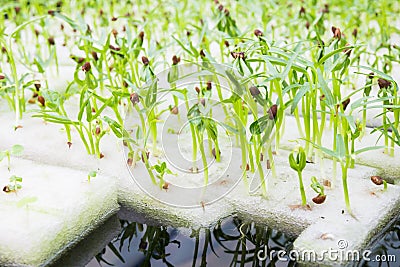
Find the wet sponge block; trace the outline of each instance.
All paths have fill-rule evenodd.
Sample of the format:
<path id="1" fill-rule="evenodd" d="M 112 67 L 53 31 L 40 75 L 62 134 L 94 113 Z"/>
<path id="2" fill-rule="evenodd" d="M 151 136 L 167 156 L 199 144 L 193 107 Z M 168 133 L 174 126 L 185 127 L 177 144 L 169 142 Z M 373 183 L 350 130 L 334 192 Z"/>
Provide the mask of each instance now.
<path id="1" fill-rule="evenodd" d="M 8 177 L 14 174 L 23 178 L 22 189 L 17 192 L 0 193 L 0 212 L 2 216 L 0 223 L 0 266 L 35 266 L 47 264 L 55 260 L 63 250 L 75 244 L 112 214 L 116 212 L 118 208 L 116 192 L 116 185 L 113 179 L 99 175 L 88 181 L 88 173 L 67 168 L 41 164 L 28 160 L 13 158 L 10 173 L 4 160 L 0 165 L 0 182 L 2 186 L 9 184 Z"/>

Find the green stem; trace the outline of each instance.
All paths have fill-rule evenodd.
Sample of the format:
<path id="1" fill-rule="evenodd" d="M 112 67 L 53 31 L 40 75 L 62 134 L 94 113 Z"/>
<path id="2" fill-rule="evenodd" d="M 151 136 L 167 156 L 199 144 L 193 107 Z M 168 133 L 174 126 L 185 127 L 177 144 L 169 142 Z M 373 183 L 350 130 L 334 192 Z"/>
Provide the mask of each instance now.
<path id="1" fill-rule="evenodd" d="M 302 206 L 306 206 L 307 205 L 305 192 L 303 183 L 302 178 L 302 173 L 301 171 L 297 171 L 299 180 L 300 190 L 302 201 Z"/>
<path id="2" fill-rule="evenodd" d="M 347 176 L 348 170 L 347 163 L 341 163 L 342 174 L 342 178 L 344 197 L 347 211 L 352 215 L 353 214 L 351 210 L 349 197 L 347 181 Z"/>

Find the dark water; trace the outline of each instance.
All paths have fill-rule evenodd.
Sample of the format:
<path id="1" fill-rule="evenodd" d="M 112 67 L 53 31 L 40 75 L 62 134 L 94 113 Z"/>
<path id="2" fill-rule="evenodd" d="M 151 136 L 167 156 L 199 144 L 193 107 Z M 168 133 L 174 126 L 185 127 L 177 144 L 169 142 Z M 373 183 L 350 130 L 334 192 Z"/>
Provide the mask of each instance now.
<path id="1" fill-rule="evenodd" d="M 286 257 L 284 261 L 278 259 L 276 254 L 270 259 L 260 260 L 257 255 L 266 249 L 270 252 L 282 250 L 291 251 L 293 239 L 280 232 L 265 226 L 259 226 L 252 223 L 244 223 L 236 216 L 229 217 L 209 229 L 194 230 L 184 229 L 176 229 L 171 227 L 146 225 L 131 221 L 123 220 L 115 216 L 90 235 L 56 263 L 56 266 L 84 266 L 88 267 L 109 266 L 129 267 L 140 266 L 273 266 L 281 267 L 285 266 L 298 266 L 298 264 Z M 370 258 L 375 260 L 377 255 L 388 260 L 381 262 L 353 262 L 350 266 L 381 266 L 400 267 L 400 216 L 397 216 L 386 228 L 382 233 L 375 238 L 373 242 L 367 249 L 371 250 Z M 104 241 L 104 248 L 99 247 Z M 91 259 L 90 253 L 95 256 Z"/>

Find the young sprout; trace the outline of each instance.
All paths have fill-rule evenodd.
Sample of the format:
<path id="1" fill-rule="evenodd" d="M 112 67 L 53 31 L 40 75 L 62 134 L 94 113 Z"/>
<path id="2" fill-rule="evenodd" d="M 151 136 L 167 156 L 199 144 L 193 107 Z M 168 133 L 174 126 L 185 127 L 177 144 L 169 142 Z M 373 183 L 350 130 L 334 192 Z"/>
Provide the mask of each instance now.
<path id="1" fill-rule="evenodd" d="M 21 184 L 23 179 L 21 178 L 23 177 L 17 177 L 16 175 L 12 175 L 9 179 L 9 181 L 10 183 L 3 188 L 3 192 L 7 193 L 16 192 L 22 188 L 22 186 Z"/>
<path id="2" fill-rule="evenodd" d="M 19 145 L 15 145 L 9 150 L 0 151 L 0 161 L 1 161 L 5 158 L 7 158 L 8 164 L 8 169 L 10 172 L 10 166 L 11 156 L 20 156 L 23 152 L 24 149 L 23 146 Z"/>
<path id="3" fill-rule="evenodd" d="M 90 182 L 91 178 L 93 178 L 97 176 L 97 171 L 92 171 L 88 173 L 88 182 Z"/>
<path id="4" fill-rule="evenodd" d="M 302 172 L 306 166 L 306 154 L 303 148 L 301 147 L 300 147 L 296 156 L 295 158 L 294 153 L 293 151 L 289 156 L 289 163 L 291 168 L 297 172 L 299 180 L 301 197 L 302 199 L 302 206 L 306 206 L 307 205 L 305 192 L 303 184 L 302 176 Z"/>
<path id="5" fill-rule="evenodd" d="M 384 187 L 383 191 L 386 191 L 387 189 L 387 184 L 386 180 L 385 180 L 380 176 L 371 176 L 371 181 L 376 185 L 382 185 L 382 183 Z"/>
<path id="6" fill-rule="evenodd" d="M 157 178 L 161 179 L 159 185 L 164 189 L 168 189 L 168 182 L 167 184 L 164 180 L 164 177 L 166 174 L 175 175 L 171 170 L 167 167 L 166 162 L 160 162 L 152 167 L 157 171 Z"/>
<path id="7" fill-rule="evenodd" d="M 317 204 L 322 204 L 326 200 L 326 196 L 324 193 L 324 186 L 320 184 L 315 176 L 314 175 L 311 179 L 312 185 L 311 183 L 311 187 L 318 195 L 312 199 L 313 202 Z"/>

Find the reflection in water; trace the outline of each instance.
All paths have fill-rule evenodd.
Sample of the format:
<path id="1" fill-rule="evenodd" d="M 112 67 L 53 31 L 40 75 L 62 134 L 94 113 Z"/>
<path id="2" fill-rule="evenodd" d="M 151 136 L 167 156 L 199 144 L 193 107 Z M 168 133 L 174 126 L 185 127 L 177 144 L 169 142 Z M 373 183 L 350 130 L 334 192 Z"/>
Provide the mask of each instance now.
<path id="1" fill-rule="evenodd" d="M 257 226 L 253 223 L 244 223 L 236 217 L 232 217 L 221 222 L 209 229 L 200 229 L 185 233 L 186 229 L 178 229 L 162 226 L 147 226 L 135 222 L 121 221 L 122 232 L 86 266 L 187 266 L 251 266 L 294 266 L 295 262 L 278 262 L 276 254 L 272 259 L 260 260 L 257 256 L 259 250 L 290 250 L 293 241 L 282 233 L 263 226 Z"/>
<path id="2" fill-rule="evenodd" d="M 264 226 L 259 226 L 252 223 L 246 223 L 235 217 L 230 217 L 208 229 L 190 230 L 182 228 L 178 229 L 162 226 L 152 226 L 124 220 L 120 220 L 122 231 L 98 254 L 92 260 L 86 267 L 103 266 L 118 266 L 122 267 L 129 266 L 225 266 L 275 266 L 280 267 L 295 266 L 298 264 L 286 258 L 286 261 L 279 261 L 277 253 L 267 254 L 266 260 L 260 259 L 256 255 L 264 255 L 265 249 L 269 252 L 282 250 L 289 252 L 292 247 L 293 240 L 282 233 Z M 367 261 L 353 262 L 350 266 L 383 266 L 398 267 L 400 260 L 400 216 L 381 235 L 377 236 L 377 241 L 370 247 L 371 253 L 370 258 L 375 260 L 377 255 L 392 261 L 379 262 L 375 261 L 365 262 Z"/>

